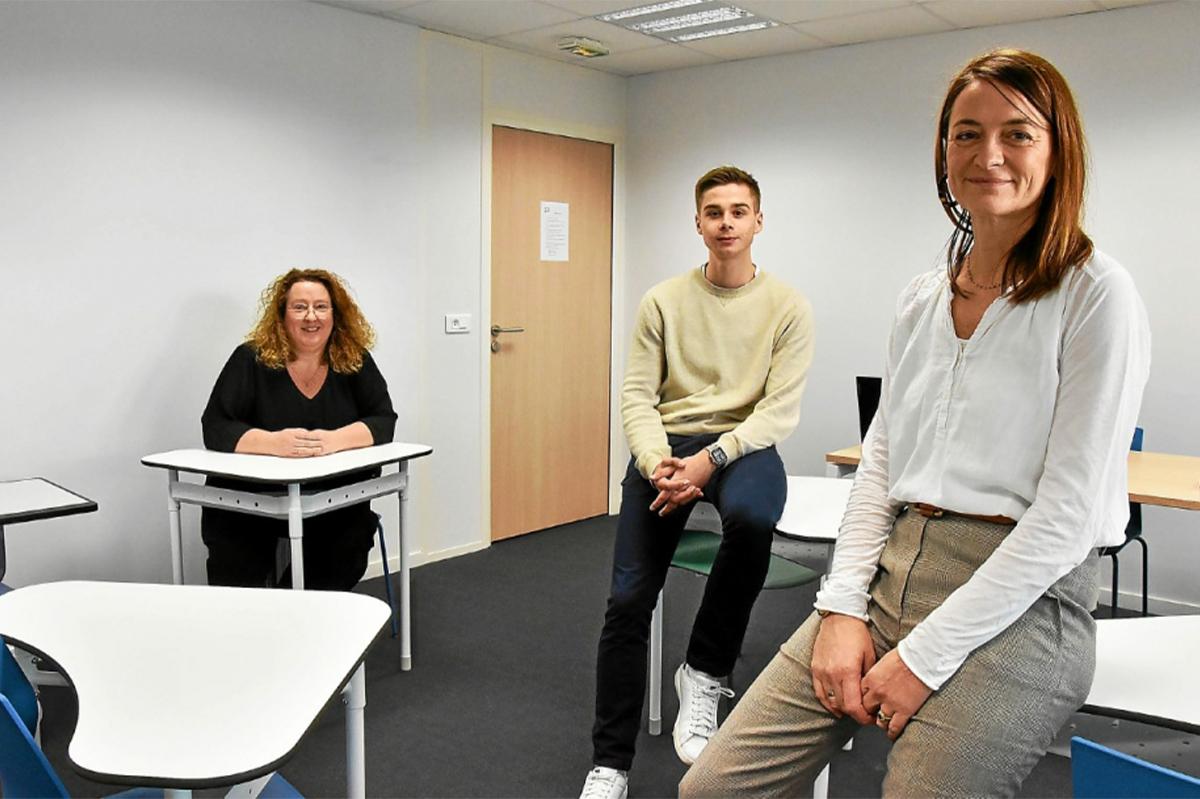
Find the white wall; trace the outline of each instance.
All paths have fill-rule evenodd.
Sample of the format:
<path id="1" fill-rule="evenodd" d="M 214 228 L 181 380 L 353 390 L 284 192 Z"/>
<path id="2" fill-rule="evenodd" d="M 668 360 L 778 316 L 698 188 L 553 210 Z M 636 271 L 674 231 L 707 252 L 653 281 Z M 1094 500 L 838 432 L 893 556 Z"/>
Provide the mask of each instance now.
<path id="1" fill-rule="evenodd" d="M 494 109 L 538 115 L 551 123 L 624 125 L 624 80 L 577 68 L 513 55 L 349 11 L 304 3 L 6 3 L 0 5 L 0 262 L 6 289 L 0 321 L 5 378 L 0 396 L 0 480 L 39 474 L 88 495 L 101 504 L 96 514 L 8 527 L 10 585 L 74 577 L 159 581 L 169 579 L 164 476 L 137 463 L 146 452 L 199 445 L 199 417 L 216 373 L 253 321 L 258 293 L 274 275 L 296 265 L 326 265 L 348 278 L 380 337 L 376 354 L 399 414 L 396 438 L 432 444 L 436 455 L 414 466 L 416 563 L 483 546 L 481 355 L 487 337 L 443 335 L 443 312 L 483 313 L 481 199 L 484 120 Z M 203 557 L 194 508 L 185 515 L 187 578 L 202 581 Z M 390 528 L 395 526 L 395 501 L 379 501 Z"/>
<path id="2" fill-rule="evenodd" d="M 1151 449 L 1200 453 L 1194 300 L 1200 293 L 1192 187 L 1200 183 L 1189 145 L 1200 137 L 1200 58 L 1190 38 L 1200 26 L 1200 4 L 1176 3 L 686 70 L 625 80 L 337 9 L 301 3 L 3 3 L 0 7 L 0 263 L 6 281 L 0 323 L 5 377 L 0 395 L 0 480 L 42 474 L 99 500 L 99 513 L 9 527 L 10 584 L 74 577 L 163 580 L 169 575 L 163 476 L 137 464 L 145 452 L 199 444 L 199 415 L 218 368 L 253 320 L 255 297 L 272 276 L 294 265 L 328 265 L 348 278 L 380 334 L 377 353 L 399 411 L 398 438 L 431 443 L 436 454 L 415 467 L 413 514 L 417 563 L 478 548 L 486 542 L 486 390 L 488 129 L 496 121 L 615 142 L 616 377 L 636 300 L 650 284 L 704 259 L 692 226 L 691 184 L 709 165 L 730 160 L 754 171 L 764 183 L 767 227 L 756 248 L 757 261 L 803 288 L 817 309 L 818 349 L 800 429 L 782 450 L 793 473 L 821 473 L 822 453 L 856 439 L 851 376 L 876 372 L 895 294 L 911 275 L 933 264 L 948 231 L 932 189 L 930 154 L 936 104 L 954 67 L 986 47 L 1008 43 L 1044 52 L 1071 78 L 1084 112 L 1095 156 L 1089 225 L 1101 247 L 1121 259 L 1137 278 L 1153 320 L 1155 364 L 1142 415 Z M 1155 595 L 1200 604 L 1190 567 L 1200 556 L 1194 515 L 1148 508 Z M 188 579 L 201 580 L 203 559 L 194 510 L 186 517 Z M 477 324 L 469 336 L 442 335 L 442 314 L 471 312 Z M 394 529 L 395 502 L 377 503 Z"/>
<path id="3" fill-rule="evenodd" d="M 1133 274 L 1148 306 L 1154 335 L 1153 370 L 1141 416 L 1150 449 L 1200 455 L 1200 374 L 1195 303 L 1200 294 L 1200 227 L 1194 222 L 1200 163 L 1190 154 L 1200 137 L 1200 51 L 1194 41 L 1200 26 L 1200 3 L 1171 3 L 1033 23 L 935 35 L 637 77 L 630 83 L 627 309 L 650 284 L 703 261 L 704 251 L 692 224 L 691 185 L 704 170 L 722 161 L 742 165 L 761 179 L 766 227 L 755 247 L 756 262 L 800 287 L 812 299 L 817 321 L 817 351 L 798 432 L 781 448 L 791 473 L 821 474 L 823 453 L 858 441 L 853 375 L 878 374 L 895 297 L 912 275 L 934 266 L 950 230 L 934 191 L 931 163 L 935 116 L 949 78 L 970 57 L 994 46 L 1020 46 L 1046 55 L 1064 72 L 1077 94 L 1093 151 L 1088 227 L 1100 248 L 1118 258 Z M 1152 553 L 1152 596 L 1200 605 L 1194 567 L 1200 560 L 1200 517 L 1188 512 L 1148 508 L 1144 516 Z M 1123 590 L 1139 590 L 1137 551 L 1124 557 Z"/>

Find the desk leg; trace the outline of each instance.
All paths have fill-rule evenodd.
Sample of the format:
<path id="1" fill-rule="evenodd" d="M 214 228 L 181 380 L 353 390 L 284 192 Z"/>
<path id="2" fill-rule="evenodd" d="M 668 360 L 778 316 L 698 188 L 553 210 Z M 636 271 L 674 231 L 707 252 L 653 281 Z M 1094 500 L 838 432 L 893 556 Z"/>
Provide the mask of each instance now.
<path id="1" fill-rule="evenodd" d="M 299 483 L 289 483 L 288 488 L 289 505 L 288 510 L 288 533 L 290 541 L 291 555 L 291 569 L 293 589 L 304 590 L 303 548 L 302 543 L 303 529 L 301 499 Z"/>
<path id="2" fill-rule="evenodd" d="M 184 583 L 181 531 L 180 504 L 174 496 L 173 487 L 179 480 L 179 471 L 174 469 L 167 470 L 168 486 L 167 494 L 173 583 L 179 585 Z"/>
<path id="3" fill-rule="evenodd" d="M 401 671 L 411 670 L 412 659 L 411 654 L 410 593 L 410 544 L 407 539 L 408 473 L 408 463 L 404 461 L 399 464 L 400 472 L 406 475 L 402 490 L 398 492 L 399 510 L 399 523 L 398 544 L 400 563 L 401 653 Z"/>
<path id="4" fill-rule="evenodd" d="M 343 697 L 346 707 L 346 752 L 347 774 L 347 798 L 352 799 L 365 799 L 365 741 L 364 710 L 366 702 L 365 677 L 365 664 L 360 663 L 347 686 L 343 691 Z"/>
<path id="5" fill-rule="evenodd" d="M 841 478 L 851 475 L 857 470 L 856 466 L 831 463 L 826 463 L 826 477 Z"/>

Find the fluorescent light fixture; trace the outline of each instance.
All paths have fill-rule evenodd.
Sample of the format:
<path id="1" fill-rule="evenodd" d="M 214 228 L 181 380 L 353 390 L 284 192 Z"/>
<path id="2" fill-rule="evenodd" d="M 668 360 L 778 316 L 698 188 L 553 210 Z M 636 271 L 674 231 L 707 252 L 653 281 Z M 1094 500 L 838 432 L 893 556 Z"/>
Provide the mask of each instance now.
<path id="1" fill-rule="evenodd" d="M 670 0 L 609 13 L 597 16 L 596 19 L 607 22 L 617 22 L 627 19 L 674 10 L 707 2 L 707 0 Z"/>
<path id="2" fill-rule="evenodd" d="M 664 0 L 655 3 L 600 15 L 594 19 L 623 27 L 634 32 L 673 42 L 683 42 L 774 27 L 779 23 L 733 5 L 733 0 Z"/>
<path id="3" fill-rule="evenodd" d="M 727 35 L 775 27 L 779 24 L 771 20 L 761 20 L 757 21 L 723 28 L 710 29 L 689 33 L 681 34 L 669 37 L 673 42 L 688 42 L 718 36 Z"/>
<path id="4" fill-rule="evenodd" d="M 606 56 L 610 51 L 602 42 L 582 36 L 568 36 L 559 40 L 557 44 L 558 49 L 581 57 L 590 58 Z"/>
<path id="5" fill-rule="evenodd" d="M 728 6 L 674 16 L 655 19 L 630 25 L 631 29 L 646 33 L 653 34 L 696 27 L 741 19 L 752 15 L 748 12 L 739 8 Z"/>

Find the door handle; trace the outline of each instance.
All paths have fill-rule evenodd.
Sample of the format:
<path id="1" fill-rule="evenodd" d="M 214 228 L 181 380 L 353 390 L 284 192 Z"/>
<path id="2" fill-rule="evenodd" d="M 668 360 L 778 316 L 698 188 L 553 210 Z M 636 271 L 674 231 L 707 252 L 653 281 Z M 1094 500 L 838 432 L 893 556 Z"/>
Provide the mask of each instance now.
<path id="1" fill-rule="evenodd" d="M 493 353 L 498 353 L 502 349 L 498 338 L 501 334 L 508 333 L 522 333 L 526 330 L 522 327 L 503 327 L 499 325 L 492 325 L 490 331 L 492 338 L 490 348 Z"/>

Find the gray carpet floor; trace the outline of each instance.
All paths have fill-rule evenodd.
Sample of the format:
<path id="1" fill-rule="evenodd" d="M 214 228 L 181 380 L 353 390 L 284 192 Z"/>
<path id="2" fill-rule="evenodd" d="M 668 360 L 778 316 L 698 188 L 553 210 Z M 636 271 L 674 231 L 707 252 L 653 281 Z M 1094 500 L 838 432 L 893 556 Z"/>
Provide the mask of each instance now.
<path id="1" fill-rule="evenodd" d="M 367 656 L 367 794 L 373 797 L 563 797 L 577 795 L 590 764 L 595 649 L 605 606 L 615 520 L 601 517 L 499 543 L 481 552 L 425 566 L 413 571 L 414 668 L 407 674 L 398 669 L 399 642 L 383 636 Z M 281 772 L 305 795 L 313 798 L 345 795 L 343 707 L 335 700 L 324 712 Z M 763 593 L 756 606 L 733 682 L 740 693 L 810 610 L 816 585 Z M 1118 747 L 1171 766 L 1200 773 L 1200 742 L 1127 723 L 1077 716 L 1080 730 L 1094 737 L 1118 738 Z M 77 711 L 69 688 L 44 688 L 43 746 L 73 796 L 102 796 L 120 789 L 85 781 L 73 771 L 65 752 Z M 878 797 L 889 744 L 875 729 L 860 732 L 851 751 L 840 753 L 832 765 L 831 796 Z M 675 757 L 668 729 L 662 737 L 640 736 L 629 792 L 633 798 L 673 796 L 685 769 Z M 702 578 L 672 570 L 667 587 L 664 661 L 668 675 L 681 659 L 703 586 Z M 1049 753 L 1025 783 L 1023 797 L 1070 797 L 1069 760 Z M 666 679 L 663 716 L 670 724 L 678 705 Z M 824 556 L 799 547 L 793 554 L 821 569 Z M 357 590 L 383 598 L 382 579 L 365 581 Z M 246 653 L 247 673 L 253 671 L 253 652 Z"/>

